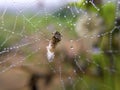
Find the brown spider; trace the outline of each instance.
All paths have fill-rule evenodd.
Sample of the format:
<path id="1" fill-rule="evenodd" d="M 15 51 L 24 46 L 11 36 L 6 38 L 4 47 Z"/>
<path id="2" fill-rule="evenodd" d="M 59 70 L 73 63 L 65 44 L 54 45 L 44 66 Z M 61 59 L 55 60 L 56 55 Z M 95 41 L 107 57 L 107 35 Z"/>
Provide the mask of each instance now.
<path id="1" fill-rule="evenodd" d="M 51 44 L 52 48 L 56 49 L 55 48 L 56 46 L 61 40 L 62 35 L 57 31 L 55 33 L 54 32 L 51 40 Z"/>
<path id="2" fill-rule="evenodd" d="M 55 55 L 54 54 L 55 48 L 59 41 L 60 43 L 62 35 L 57 31 L 54 33 L 53 34 L 52 38 L 49 42 L 49 45 L 47 47 L 47 57 L 50 63 L 52 60 L 53 60 Z"/>

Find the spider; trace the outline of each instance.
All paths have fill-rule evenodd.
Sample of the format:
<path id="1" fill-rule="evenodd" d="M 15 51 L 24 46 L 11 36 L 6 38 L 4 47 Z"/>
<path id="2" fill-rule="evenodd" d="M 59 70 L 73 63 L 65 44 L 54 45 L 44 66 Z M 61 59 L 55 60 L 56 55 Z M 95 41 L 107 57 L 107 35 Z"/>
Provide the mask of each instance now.
<path id="1" fill-rule="evenodd" d="M 54 32 L 51 40 L 51 45 L 53 49 L 54 47 L 54 50 L 56 46 L 61 40 L 62 34 L 61 36 L 60 32 L 56 31 L 55 34 Z"/>
<path id="2" fill-rule="evenodd" d="M 49 42 L 49 45 L 47 47 L 47 57 L 49 62 L 52 62 L 54 58 L 55 54 L 54 56 L 54 53 L 56 46 L 61 40 L 62 35 L 57 31 L 54 33 L 53 34 L 52 38 Z"/>

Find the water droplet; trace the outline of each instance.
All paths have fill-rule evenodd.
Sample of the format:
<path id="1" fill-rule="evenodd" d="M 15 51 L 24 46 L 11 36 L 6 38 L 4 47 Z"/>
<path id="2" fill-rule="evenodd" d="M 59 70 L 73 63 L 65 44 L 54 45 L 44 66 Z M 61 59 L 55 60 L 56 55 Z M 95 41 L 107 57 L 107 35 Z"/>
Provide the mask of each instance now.
<path id="1" fill-rule="evenodd" d="M 66 15 L 64 15 L 64 18 L 66 18 Z"/>
<path id="2" fill-rule="evenodd" d="M 89 1 L 85 1 L 86 5 L 88 2 Z"/>
<path id="3" fill-rule="evenodd" d="M 100 35 L 97 35 L 97 37 L 100 37 Z"/>
<path id="4" fill-rule="evenodd" d="M 76 24 L 72 24 L 75 26 L 76 26 Z"/>
<path id="5" fill-rule="evenodd" d="M 99 7 L 97 10 L 98 11 L 100 11 Z"/>
<path id="6" fill-rule="evenodd" d="M 60 23 L 59 26 L 62 26 Z"/>
<path id="7" fill-rule="evenodd" d="M 85 5 L 85 3 L 82 4 Z"/>
<path id="8" fill-rule="evenodd" d="M 3 27 L 0 27 L 0 29 L 3 29 Z"/>
<path id="9" fill-rule="evenodd" d="M 88 26 L 90 23 L 87 23 Z"/>
<path id="10" fill-rule="evenodd" d="M 77 15 L 73 15 L 74 19 L 76 16 Z"/>
<path id="11" fill-rule="evenodd" d="M 14 32 L 11 33 L 14 34 Z"/>
<path id="12" fill-rule="evenodd" d="M 88 18 L 88 20 L 91 20 L 91 18 Z"/>
<path id="13" fill-rule="evenodd" d="M 7 31 L 5 28 L 4 31 Z"/>
<path id="14" fill-rule="evenodd" d="M 10 47 L 10 51 L 11 50 L 14 48 Z"/>
<path id="15" fill-rule="evenodd" d="M 62 10 L 62 8 L 59 9 Z"/>
<path id="16" fill-rule="evenodd" d="M 92 38 L 94 37 L 89 37 Z"/>
<path id="17" fill-rule="evenodd" d="M 76 73 L 76 70 L 72 71 L 75 73 Z"/>
<path id="18" fill-rule="evenodd" d="M 68 77 L 68 79 L 71 79 L 71 77 Z"/>
<path id="19" fill-rule="evenodd" d="M 73 41 L 74 40 L 70 40 L 71 44 Z"/>
<path id="20" fill-rule="evenodd" d="M 111 1 L 108 1 L 108 3 L 111 3 Z"/>
<path id="21" fill-rule="evenodd" d="M 67 6 L 68 10 L 70 7 L 71 6 Z"/>

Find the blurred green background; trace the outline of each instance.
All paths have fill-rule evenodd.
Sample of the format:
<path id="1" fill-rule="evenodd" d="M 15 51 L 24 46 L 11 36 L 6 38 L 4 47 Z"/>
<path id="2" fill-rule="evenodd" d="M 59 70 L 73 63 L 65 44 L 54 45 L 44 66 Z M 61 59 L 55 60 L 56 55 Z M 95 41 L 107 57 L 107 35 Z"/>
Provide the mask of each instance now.
<path id="1" fill-rule="evenodd" d="M 37 15 L 33 12 L 22 13 L 18 12 L 17 13 L 10 11 L 6 11 L 4 15 L 4 9 L 0 14 L 0 90 L 120 90 L 120 64 L 119 66 L 120 60 L 120 15 L 119 10 L 120 5 L 115 1 L 91 0 L 80 0 L 77 2 L 71 2 L 64 5 L 53 12 L 46 12 L 42 15 Z M 62 34 L 62 40 L 56 49 L 55 54 L 55 60 L 51 63 L 47 61 L 46 51 L 46 47 L 48 44 L 53 32 L 58 31 Z"/>

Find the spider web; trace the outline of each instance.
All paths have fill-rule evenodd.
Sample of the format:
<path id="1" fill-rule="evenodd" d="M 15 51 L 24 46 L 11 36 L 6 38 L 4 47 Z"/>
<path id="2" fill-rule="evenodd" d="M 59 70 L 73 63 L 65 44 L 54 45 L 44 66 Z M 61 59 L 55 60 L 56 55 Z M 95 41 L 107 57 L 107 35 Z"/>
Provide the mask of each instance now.
<path id="1" fill-rule="evenodd" d="M 40 82 L 41 75 L 46 76 L 52 75 L 52 84 L 50 84 L 48 90 L 57 90 L 55 89 L 64 90 L 101 90 L 105 87 L 105 90 L 119 90 L 119 85 L 115 84 L 120 82 L 119 79 L 119 66 L 120 42 L 119 43 L 120 36 L 120 27 L 117 20 L 112 24 L 112 28 L 104 27 L 102 20 L 105 21 L 100 16 L 101 9 L 105 7 L 109 4 L 116 3 L 116 9 L 114 19 L 117 19 L 120 15 L 120 1 L 108 0 L 104 1 L 104 3 L 100 9 L 95 3 L 94 5 L 94 0 L 86 1 L 82 2 L 80 8 L 78 8 L 76 2 L 72 4 L 67 4 L 55 10 L 53 10 L 51 14 L 47 8 L 34 10 L 27 2 L 26 5 L 27 9 L 21 8 L 16 7 L 17 3 L 13 0 L 11 7 L 15 9 L 15 11 L 10 11 L 8 7 L 6 7 L 0 11 L 0 70 L 1 82 L 0 80 L 1 85 L 0 86 L 3 90 L 14 89 L 18 90 L 18 88 L 23 89 L 30 86 L 20 79 L 29 78 L 27 77 L 31 75 L 38 74 Z M 58 31 L 62 34 L 62 41 L 57 45 L 55 53 L 55 58 L 52 63 L 47 60 L 46 52 L 46 47 L 50 40 L 53 32 Z M 83 9 L 81 9 L 89 2 L 92 7 L 96 12 L 92 14 L 88 11 Z M 93 31 L 88 31 L 82 32 L 86 24 L 89 26 L 93 22 Z M 12 80 L 15 86 L 5 81 L 2 84 L 2 80 L 6 80 L 5 78 Z M 103 43 L 103 46 L 95 45 L 93 49 L 93 43 Z M 18 80 L 25 83 L 19 84 L 15 84 Z M 24 13 L 29 9 L 33 12 Z M 94 32 L 97 28 L 101 32 Z M 46 87 L 39 86 L 39 90 L 40 88 L 44 89 Z M 24 71 L 30 74 L 29 75 L 25 73 L 23 73 Z M 21 77 L 18 79 L 16 75 Z M 17 80 L 10 79 L 11 78 L 15 78 Z M 34 0 L 33 5 L 34 7 L 35 2 Z M 100 40 L 104 40 L 103 42 Z M 23 76 L 21 76 L 21 72 Z M 115 41 L 115 47 L 114 43 Z M 9 77 L 12 76 L 14 77 Z"/>

